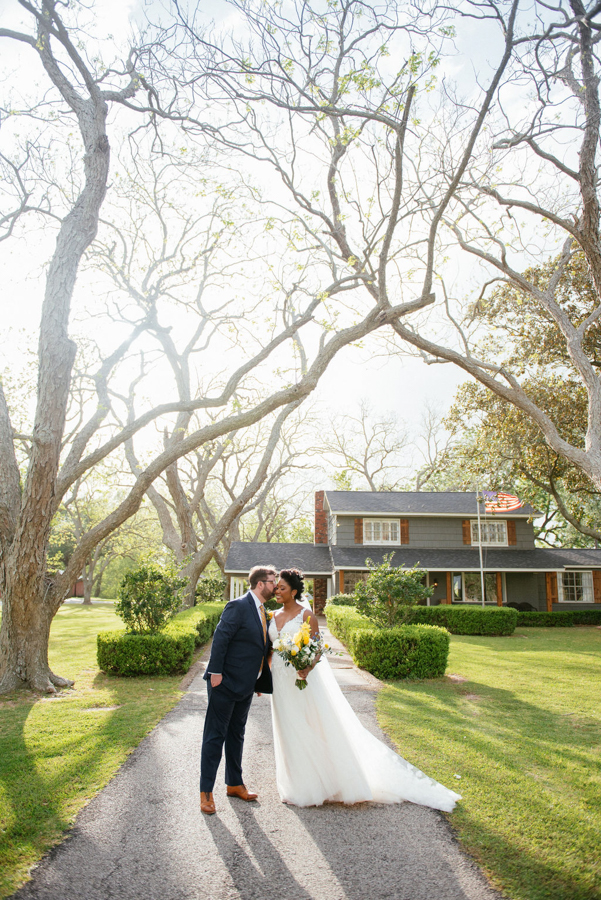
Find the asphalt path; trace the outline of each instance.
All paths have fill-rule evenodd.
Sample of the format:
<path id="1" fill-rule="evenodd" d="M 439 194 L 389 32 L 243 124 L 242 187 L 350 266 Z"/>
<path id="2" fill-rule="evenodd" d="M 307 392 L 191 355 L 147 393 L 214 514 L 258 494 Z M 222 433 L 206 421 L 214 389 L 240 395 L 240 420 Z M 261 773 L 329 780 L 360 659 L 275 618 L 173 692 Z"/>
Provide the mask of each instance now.
<path id="1" fill-rule="evenodd" d="M 206 697 L 202 671 L 198 671 L 182 700 L 141 743 L 107 787 L 83 810 L 65 841 L 47 855 L 32 874 L 32 880 L 12 896 L 18 900 L 296 900 L 501 900 L 501 895 L 491 889 L 474 863 L 461 851 L 442 813 L 408 803 L 396 805 L 361 804 L 351 807 L 335 804 L 303 809 L 280 803 L 275 784 L 269 697 L 254 699 L 247 727 L 244 761 L 245 783 L 259 792 L 259 801 L 252 803 L 226 798 L 222 765 L 215 788 L 216 816 L 206 817 L 199 812 L 198 764 Z M 380 683 L 356 669 L 347 656 L 331 657 L 340 685 L 365 726 L 380 737 L 373 699 Z"/>

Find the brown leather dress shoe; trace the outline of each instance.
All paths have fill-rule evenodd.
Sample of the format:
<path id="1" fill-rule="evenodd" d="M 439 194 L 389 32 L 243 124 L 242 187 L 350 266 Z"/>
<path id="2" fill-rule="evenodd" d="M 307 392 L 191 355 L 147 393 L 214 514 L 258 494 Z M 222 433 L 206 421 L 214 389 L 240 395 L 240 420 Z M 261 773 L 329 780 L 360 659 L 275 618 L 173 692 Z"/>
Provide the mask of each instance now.
<path id="1" fill-rule="evenodd" d="M 237 797 L 245 801 L 253 801 L 258 798 L 258 794 L 250 791 L 243 785 L 239 785 L 237 786 L 227 786 L 227 796 L 232 797 Z"/>
<path id="2" fill-rule="evenodd" d="M 200 806 L 201 812 L 207 815 L 211 815 L 216 813 L 215 802 L 214 804 L 213 795 L 211 792 L 200 792 Z"/>

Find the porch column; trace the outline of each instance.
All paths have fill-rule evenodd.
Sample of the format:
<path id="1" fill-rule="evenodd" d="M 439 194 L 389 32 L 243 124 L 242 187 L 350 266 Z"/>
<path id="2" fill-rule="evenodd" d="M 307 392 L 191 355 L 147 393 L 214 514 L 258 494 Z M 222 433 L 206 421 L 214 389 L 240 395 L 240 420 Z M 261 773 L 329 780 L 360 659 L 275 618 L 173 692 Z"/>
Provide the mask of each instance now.
<path id="1" fill-rule="evenodd" d="M 502 573 L 497 571 L 496 576 L 496 584 L 497 602 L 497 606 L 503 606 L 502 580 Z"/>
<path id="2" fill-rule="evenodd" d="M 345 592 L 345 575 L 344 570 L 340 570 L 339 573 L 339 593 L 342 593 L 341 594 Z"/>
<path id="3" fill-rule="evenodd" d="M 558 594 L 557 573 L 553 572 L 546 572 L 546 591 L 547 611 L 552 613 L 553 602 L 558 603 Z"/>
<path id="4" fill-rule="evenodd" d="M 446 596 L 444 602 L 446 604 L 452 604 L 452 573 L 447 571 L 446 576 Z"/>

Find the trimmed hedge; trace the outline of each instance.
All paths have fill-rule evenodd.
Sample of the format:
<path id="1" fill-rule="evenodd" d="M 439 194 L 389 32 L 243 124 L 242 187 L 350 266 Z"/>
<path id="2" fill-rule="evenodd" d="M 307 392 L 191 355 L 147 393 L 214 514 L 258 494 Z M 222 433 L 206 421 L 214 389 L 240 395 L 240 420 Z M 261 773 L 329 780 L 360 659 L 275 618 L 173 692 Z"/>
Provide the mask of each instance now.
<path id="1" fill-rule="evenodd" d="M 571 612 L 574 625 L 601 625 L 601 605 L 594 609 L 576 609 Z"/>
<path id="2" fill-rule="evenodd" d="M 451 636 L 444 628 L 428 625 L 404 625 L 391 628 L 377 628 L 354 609 L 334 604 L 326 606 L 326 615 L 329 629 L 346 644 L 356 664 L 381 679 L 399 679 L 406 678 L 419 679 L 440 677 L 445 673 Z"/>
<path id="3" fill-rule="evenodd" d="M 195 647 L 209 640 L 215 630 L 225 603 L 207 602 L 179 613 L 157 634 L 136 634 L 124 632 L 100 632 L 97 637 L 97 658 L 100 669 L 108 674 L 122 676 L 179 674 L 187 672 L 191 665 Z"/>
<path id="4" fill-rule="evenodd" d="M 521 615 L 515 609 L 508 607 L 480 607 L 470 606 L 466 607 L 443 604 L 437 606 L 412 606 L 407 611 L 407 623 L 412 624 L 425 624 L 438 625 L 443 627 L 453 634 L 464 635 L 509 635 L 513 633 Z"/>
<path id="5" fill-rule="evenodd" d="M 335 595 L 328 598 L 327 603 L 328 605 L 349 606 L 354 607 L 356 606 L 357 598 L 355 594 L 347 594 L 343 593 L 341 594 Z"/>
<path id="6" fill-rule="evenodd" d="M 580 609 L 556 611 L 532 611 L 518 612 L 518 626 L 525 627 L 571 627 L 575 625 L 601 625 L 601 608 L 595 609 Z"/>

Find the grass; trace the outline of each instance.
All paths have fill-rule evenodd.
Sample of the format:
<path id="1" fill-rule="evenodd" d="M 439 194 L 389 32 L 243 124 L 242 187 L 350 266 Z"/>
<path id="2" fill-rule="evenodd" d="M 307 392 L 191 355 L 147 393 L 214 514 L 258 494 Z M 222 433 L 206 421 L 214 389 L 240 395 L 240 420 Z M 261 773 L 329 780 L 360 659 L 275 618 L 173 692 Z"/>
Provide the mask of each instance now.
<path id="1" fill-rule="evenodd" d="M 510 637 L 452 636 L 447 678 L 437 681 L 389 684 L 378 695 L 379 722 L 396 743 L 402 756 L 464 796 L 450 819 L 461 842 L 512 900 L 593 900 L 601 896 L 601 629 L 589 627 L 569 629 L 520 628 Z"/>
<path id="2" fill-rule="evenodd" d="M 96 635 L 98 631 L 118 628 L 122 624 L 113 611 L 113 603 L 91 606 L 65 605 L 56 616 L 52 627 L 49 658 L 54 671 L 75 681 L 75 688 L 54 697 L 43 697 L 24 691 L 0 698 L 0 899 L 9 896 L 26 879 L 31 868 L 73 822 L 77 813 L 110 779 L 129 754 L 181 696 L 179 676 L 126 679 L 110 678 L 99 671 L 96 662 Z"/>

